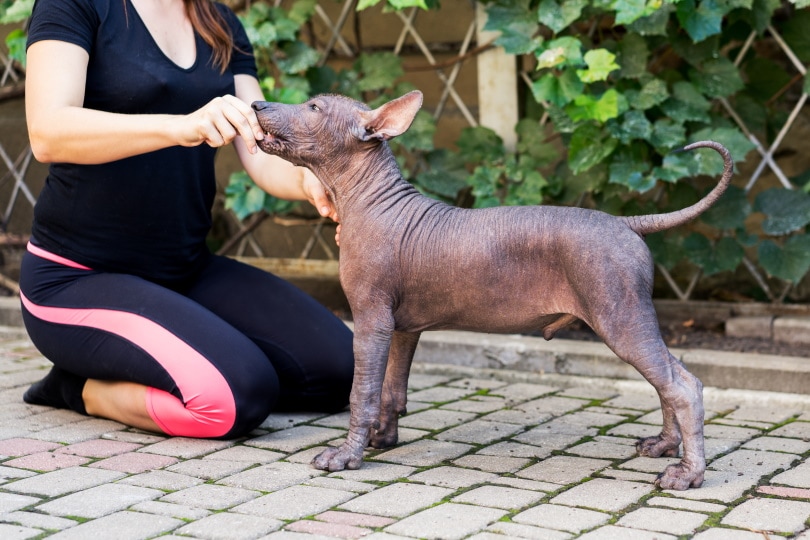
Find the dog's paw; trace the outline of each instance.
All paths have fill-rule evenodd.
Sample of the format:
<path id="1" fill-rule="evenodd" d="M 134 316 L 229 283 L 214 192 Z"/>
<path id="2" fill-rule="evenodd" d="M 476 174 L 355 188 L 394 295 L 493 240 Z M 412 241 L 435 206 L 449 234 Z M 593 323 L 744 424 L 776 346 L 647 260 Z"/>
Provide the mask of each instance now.
<path id="1" fill-rule="evenodd" d="M 639 439 L 636 444 L 637 451 L 640 456 L 649 457 L 677 457 L 679 453 L 680 440 L 669 440 L 665 439 L 659 435 L 659 436 L 650 437 Z"/>
<path id="2" fill-rule="evenodd" d="M 697 488 L 702 485 L 704 478 L 704 469 L 689 469 L 682 463 L 667 466 L 664 471 L 658 475 L 654 483 L 661 488 L 681 491 L 691 488 Z"/>
<path id="3" fill-rule="evenodd" d="M 383 429 L 374 431 L 371 435 L 369 444 L 372 448 L 379 449 L 387 448 L 395 446 L 398 441 L 398 432 L 396 428 L 392 430 L 385 430 Z"/>
<path id="4" fill-rule="evenodd" d="M 328 448 L 314 458 L 311 463 L 313 467 L 322 470 L 333 472 L 347 469 L 352 470 L 360 468 L 363 459 L 362 450 L 356 453 L 351 449 L 342 444 L 339 448 Z"/>

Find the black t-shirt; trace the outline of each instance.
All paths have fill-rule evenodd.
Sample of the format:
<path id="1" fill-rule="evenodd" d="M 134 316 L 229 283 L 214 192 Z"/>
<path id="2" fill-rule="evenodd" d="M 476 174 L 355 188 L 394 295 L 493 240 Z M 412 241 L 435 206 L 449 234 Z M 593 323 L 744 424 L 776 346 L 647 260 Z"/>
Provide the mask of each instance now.
<path id="1" fill-rule="evenodd" d="M 204 242 L 211 225 L 211 210 L 216 190 L 214 167 L 215 150 L 204 144 L 190 149 L 178 146 L 99 165 L 53 163 L 35 208 L 32 235 L 36 243 L 47 250 L 97 270 L 129 273 L 168 285 L 179 284 L 194 274 L 209 253 Z M 129 0 L 36 0 L 30 21 L 28 45 L 40 40 L 60 40 L 81 46 L 90 54 L 84 104 L 89 109 L 129 114 L 152 113 L 185 114 L 195 111 L 215 97 L 234 93 L 234 74 L 256 74 L 255 59 L 244 29 L 230 8 L 217 4 L 234 37 L 235 45 L 229 69 L 223 75 L 211 60 L 212 50 L 200 36 L 196 36 L 197 61 L 188 69 L 181 68 L 162 53 Z"/>

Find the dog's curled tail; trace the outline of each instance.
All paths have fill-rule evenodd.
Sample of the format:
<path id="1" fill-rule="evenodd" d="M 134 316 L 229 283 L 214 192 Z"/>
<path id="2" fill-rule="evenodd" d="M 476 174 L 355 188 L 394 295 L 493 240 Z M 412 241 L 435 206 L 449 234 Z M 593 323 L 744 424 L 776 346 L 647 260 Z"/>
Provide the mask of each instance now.
<path id="1" fill-rule="evenodd" d="M 698 148 L 712 148 L 720 154 L 724 161 L 724 169 L 718 184 L 703 198 L 693 205 L 678 211 L 662 214 L 656 214 L 636 216 L 626 216 L 621 218 L 631 229 L 640 235 L 645 235 L 669 229 L 689 222 L 710 208 L 725 191 L 733 174 L 733 160 L 728 149 L 718 142 L 712 141 L 699 141 L 686 146 L 681 150 L 686 151 Z"/>

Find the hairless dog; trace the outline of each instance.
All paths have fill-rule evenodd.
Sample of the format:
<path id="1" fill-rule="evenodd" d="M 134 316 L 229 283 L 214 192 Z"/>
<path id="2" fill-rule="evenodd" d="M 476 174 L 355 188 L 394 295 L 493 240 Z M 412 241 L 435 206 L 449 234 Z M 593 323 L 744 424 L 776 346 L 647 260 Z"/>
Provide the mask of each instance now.
<path id="1" fill-rule="evenodd" d="M 708 209 L 724 191 L 732 175 L 733 163 L 727 149 L 713 141 L 695 142 L 684 149 L 710 148 L 720 153 L 726 163 L 721 180 L 704 199 L 680 211 L 657 215 L 618 217 L 589 209 L 537 206 L 461 209 L 424 196 L 403 178 L 386 140 L 406 132 L 422 103 L 422 93 L 414 91 L 374 109 L 338 94 L 317 96 L 300 105 L 257 102 L 251 104 L 266 135 L 258 144 L 262 150 L 311 169 L 327 188 L 341 220 L 339 275 L 354 319 L 355 374 L 350 399 L 350 425 L 346 441 L 338 447 L 325 450 L 312 461 L 316 468 L 333 471 L 360 468 L 365 447 L 384 448 L 397 443 L 398 417 L 406 412 L 406 391 L 411 362 L 421 331 L 445 329 L 506 333 L 542 332 L 546 339 L 577 318 L 587 323 L 622 360 L 635 367 L 657 390 L 664 415 L 661 435 L 640 439 L 636 448 L 642 456 L 676 456 L 683 441 L 682 461 L 668 466 L 655 480 L 660 487 L 681 490 L 701 486 L 705 472 L 702 385 L 669 350 L 662 339 L 652 300 L 653 261 L 642 236 L 686 223 Z"/>

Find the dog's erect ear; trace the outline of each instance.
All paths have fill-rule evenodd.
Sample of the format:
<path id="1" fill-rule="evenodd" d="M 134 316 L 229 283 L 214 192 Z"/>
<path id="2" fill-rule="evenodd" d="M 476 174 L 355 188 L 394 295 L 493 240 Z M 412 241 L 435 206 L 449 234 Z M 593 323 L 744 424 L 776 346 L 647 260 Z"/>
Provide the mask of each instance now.
<path id="1" fill-rule="evenodd" d="M 402 134 L 409 128 L 422 104 L 422 93 L 416 89 L 373 110 L 360 112 L 359 122 L 356 128 L 356 137 L 365 141 L 373 139 L 387 140 Z"/>

